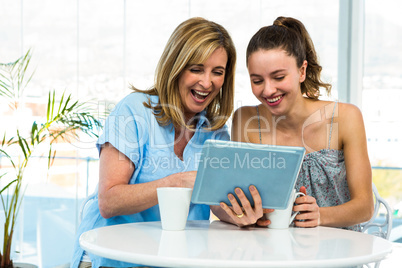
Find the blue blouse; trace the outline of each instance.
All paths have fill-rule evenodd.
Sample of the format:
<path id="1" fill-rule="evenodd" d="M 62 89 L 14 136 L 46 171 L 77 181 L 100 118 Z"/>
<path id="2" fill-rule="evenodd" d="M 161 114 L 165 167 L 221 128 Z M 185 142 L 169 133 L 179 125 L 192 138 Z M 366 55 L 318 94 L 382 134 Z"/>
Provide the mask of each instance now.
<path id="1" fill-rule="evenodd" d="M 209 125 L 205 110 L 199 114 L 195 133 L 185 148 L 183 154 L 183 161 L 174 154 L 174 142 L 175 132 L 172 124 L 165 126 L 160 126 L 151 110 L 142 104 L 150 98 L 155 105 L 158 101 L 158 96 L 150 96 L 139 92 L 130 94 L 117 104 L 115 108 L 106 120 L 103 133 L 96 142 L 99 153 L 102 145 L 108 142 L 130 159 L 135 166 L 135 170 L 128 184 L 135 184 L 148 182 L 163 178 L 174 173 L 197 170 L 201 155 L 202 146 L 207 139 L 230 140 L 227 126 L 215 131 L 208 131 L 203 128 Z M 92 198 L 88 200 L 82 220 L 77 233 L 73 258 L 71 267 L 78 267 L 80 261 L 84 252 L 79 245 L 79 238 L 82 233 L 92 229 L 110 225 L 136 222 L 159 221 L 160 217 L 158 204 L 137 214 L 117 216 L 107 219 L 103 218 L 100 214 L 98 203 L 97 190 Z M 137 265 L 104 258 L 88 253 L 92 263 L 92 267 L 131 267 Z M 188 219 L 193 220 L 209 220 L 210 213 L 209 206 L 191 204 Z"/>

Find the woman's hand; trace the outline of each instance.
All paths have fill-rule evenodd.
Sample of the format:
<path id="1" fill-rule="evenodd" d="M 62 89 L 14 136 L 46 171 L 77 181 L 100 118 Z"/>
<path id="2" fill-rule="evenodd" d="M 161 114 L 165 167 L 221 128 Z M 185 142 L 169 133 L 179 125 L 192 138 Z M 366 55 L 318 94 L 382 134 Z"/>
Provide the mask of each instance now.
<path id="1" fill-rule="evenodd" d="M 296 205 L 293 207 L 293 211 L 300 212 L 295 218 L 295 226 L 300 227 L 315 227 L 320 225 L 320 210 L 315 198 L 306 194 L 306 189 L 303 185 L 300 189 L 300 191 L 307 195 L 299 197 L 295 200 Z"/>
<path id="2" fill-rule="evenodd" d="M 249 201 L 242 190 L 242 189 L 236 187 L 235 192 L 240 201 L 242 206 L 239 204 L 233 194 L 228 194 L 228 198 L 232 206 L 230 207 L 223 202 L 220 203 L 221 207 L 226 213 L 230 218 L 231 222 L 240 227 L 244 227 L 256 224 L 258 226 L 267 226 L 271 223 L 269 220 L 264 218 L 264 213 L 269 213 L 273 211 L 273 209 L 262 209 L 262 201 L 258 191 L 255 186 L 251 185 L 249 188 L 251 194 L 254 202 L 254 209 L 251 205 Z"/>
<path id="3" fill-rule="evenodd" d="M 194 186 L 195 181 L 197 173 L 197 171 L 185 171 L 187 172 L 182 172 L 173 174 L 167 177 L 172 177 L 174 181 L 173 182 L 171 185 L 174 187 L 180 187 L 189 188 L 193 188 Z"/>

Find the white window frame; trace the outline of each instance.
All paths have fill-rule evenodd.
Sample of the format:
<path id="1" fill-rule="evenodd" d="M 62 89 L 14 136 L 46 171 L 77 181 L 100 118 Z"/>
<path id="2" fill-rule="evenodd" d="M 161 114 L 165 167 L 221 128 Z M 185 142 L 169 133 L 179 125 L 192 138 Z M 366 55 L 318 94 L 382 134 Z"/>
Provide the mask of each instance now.
<path id="1" fill-rule="evenodd" d="M 362 109 L 363 70 L 364 62 L 364 0 L 339 0 L 339 17 L 338 66 L 338 97 L 339 101 L 344 102 L 351 103 Z"/>

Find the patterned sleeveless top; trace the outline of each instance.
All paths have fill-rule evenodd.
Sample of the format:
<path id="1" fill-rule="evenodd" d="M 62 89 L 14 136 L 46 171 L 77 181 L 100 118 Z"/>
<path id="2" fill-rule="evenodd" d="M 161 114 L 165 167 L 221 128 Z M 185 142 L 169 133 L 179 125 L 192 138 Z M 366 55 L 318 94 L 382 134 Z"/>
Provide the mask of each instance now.
<path id="1" fill-rule="evenodd" d="M 335 103 L 331 121 L 329 137 L 328 148 L 306 154 L 304 157 L 300 172 L 299 173 L 295 188 L 299 190 L 302 185 L 306 187 L 307 194 L 315 198 L 319 207 L 327 207 L 340 205 L 346 202 L 350 201 L 350 194 L 347 183 L 345 162 L 343 150 L 330 149 L 330 146 L 333 122 L 336 105 Z M 262 143 L 259 110 L 256 105 L 258 121 L 260 143 Z M 343 228 L 356 231 L 361 231 L 360 225 L 356 225 Z"/>

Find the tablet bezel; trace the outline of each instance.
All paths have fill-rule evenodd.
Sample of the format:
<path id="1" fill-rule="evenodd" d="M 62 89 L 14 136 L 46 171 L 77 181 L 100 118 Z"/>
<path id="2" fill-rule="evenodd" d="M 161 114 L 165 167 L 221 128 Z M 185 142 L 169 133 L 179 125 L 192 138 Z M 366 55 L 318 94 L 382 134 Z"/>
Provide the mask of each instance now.
<path id="1" fill-rule="evenodd" d="M 252 205 L 253 205 L 253 200 L 248 188 L 251 184 L 256 186 L 261 196 L 263 204 L 263 208 L 286 209 L 291 192 L 294 188 L 303 160 L 305 152 L 305 147 L 285 146 L 279 146 L 229 141 L 211 140 L 207 140 L 204 144 L 199 161 L 197 174 L 192 195 L 192 203 L 198 204 L 219 205 L 221 201 L 231 205 L 226 194 L 233 193 L 237 199 L 234 189 L 240 186 Z M 256 160 L 255 163 L 258 163 L 258 158 L 266 160 L 265 165 L 260 160 L 260 166 L 253 166 L 246 168 L 239 163 L 239 167 L 235 165 L 236 157 L 247 156 L 253 155 Z M 290 165 L 279 171 L 279 160 L 276 164 L 278 168 L 270 162 L 268 169 L 268 157 L 273 155 L 279 158 L 283 157 L 286 167 L 286 160 L 285 156 L 289 158 Z M 281 184 L 266 183 L 268 179 Z M 229 163 L 233 163 L 233 169 Z"/>

